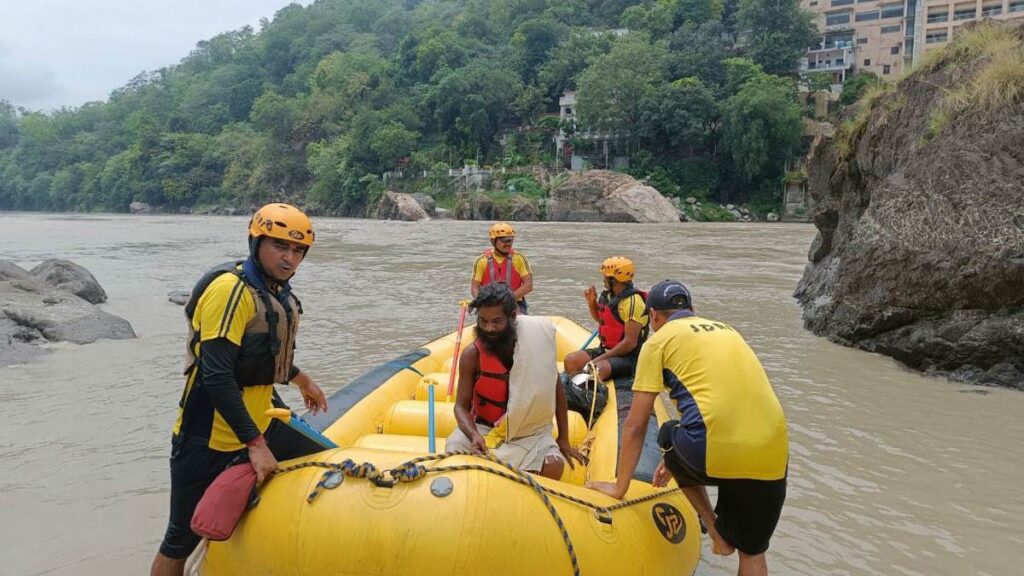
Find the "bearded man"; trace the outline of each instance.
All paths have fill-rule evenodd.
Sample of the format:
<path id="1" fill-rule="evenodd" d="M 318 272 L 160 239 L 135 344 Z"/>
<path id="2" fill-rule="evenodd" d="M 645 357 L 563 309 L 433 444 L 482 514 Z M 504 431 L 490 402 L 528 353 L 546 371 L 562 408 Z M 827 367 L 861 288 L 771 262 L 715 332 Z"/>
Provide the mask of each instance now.
<path id="1" fill-rule="evenodd" d="M 446 450 L 468 450 L 484 455 L 491 448 L 496 457 L 518 468 L 554 479 L 560 479 L 567 461 L 572 468 L 572 458 L 582 462 L 582 456 L 569 445 L 566 399 L 558 377 L 556 358 L 555 328 L 548 317 L 518 316 L 515 295 L 506 283 L 495 283 L 482 286 L 468 308 L 476 312 L 475 343 L 463 350 L 459 360 L 459 383 L 454 412 L 459 426 L 446 441 Z M 558 436 L 553 438 L 553 419 L 557 421 Z"/>

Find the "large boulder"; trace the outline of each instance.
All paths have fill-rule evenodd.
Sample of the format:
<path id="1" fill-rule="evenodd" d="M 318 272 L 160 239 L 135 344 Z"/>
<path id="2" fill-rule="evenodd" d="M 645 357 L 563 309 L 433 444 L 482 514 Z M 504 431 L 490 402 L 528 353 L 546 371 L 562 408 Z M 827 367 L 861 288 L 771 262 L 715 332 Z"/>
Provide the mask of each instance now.
<path id="1" fill-rule="evenodd" d="M 953 54 L 959 43 L 972 40 L 967 30 L 931 65 L 921 67 L 895 87 L 895 93 L 866 102 L 861 124 L 853 111 L 846 127 L 811 160 L 809 185 L 814 204 L 812 217 L 818 232 L 810 248 L 808 262 L 796 293 L 803 307 L 804 326 L 837 342 L 888 355 L 918 370 L 947 374 L 964 381 L 1024 388 L 1024 100 L 984 112 L 970 102 L 943 128 L 932 112 L 948 106 L 947 95 L 956 94 L 987 66 L 987 60 L 963 62 Z M 1019 52 L 1022 28 L 1011 29 Z"/>
<path id="2" fill-rule="evenodd" d="M 495 206 L 493 217 L 497 220 L 518 221 L 536 221 L 540 219 L 540 213 L 537 204 L 529 199 L 521 196 L 514 196 L 506 203 L 499 206 Z"/>
<path id="3" fill-rule="evenodd" d="M 435 217 L 436 213 L 436 202 L 434 198 L 424 193 L 415 193 L 410 195 L 424 210 L 428 216 Z"/>
<path id="4" fill-rule="evenodd" d="M 416 221 L 430 218 L 424 209 L 411 195 L 403 193 L 391 191 L 386 191 L 382 197 L 377 207 L 376 213 L 376 217 L 380 219 L 389 219 L 405 221 Z"/>
<path id="5" fill-rule="evenodd" d="M 654 188 L 622 173 L 600 170 L 592 170 L 575 175 L 552 191 L 547 207 L 547 221 L 591 221 L 657 223 L 679 222 L 679 215 L 675 206 Z"/>
<path id="6" fill-rule="evenodd" d="M 492 199 L 479 191 L 474 192 L 462 193 L 457 196 L 453 210 L 454 218 L 461 220 L 490 220 L 495 218 L 494 213 L 495 206 Z"/>
<path id="7" fill-rule="evenodd" d="M 43 352 L 39 346 L 48 342 L 67 341 L 82 344 L 90 343 L 102 338 L 119 339 L 136 337 L 128 321 L 103 311 L 98 307 L 68 291 L 52 286 L 9 261 L 0 261 L 0 366 L 22 363 Z"/>
<path id="8" fill-rule="evenodd" d="M 107 296 L 103 288 L 88 270 L 70 261 L 61 259 L 48 259 L 32 269 L 30 274 L 50 285 L 68 291 L 93 304 L 107 302 Z"/>

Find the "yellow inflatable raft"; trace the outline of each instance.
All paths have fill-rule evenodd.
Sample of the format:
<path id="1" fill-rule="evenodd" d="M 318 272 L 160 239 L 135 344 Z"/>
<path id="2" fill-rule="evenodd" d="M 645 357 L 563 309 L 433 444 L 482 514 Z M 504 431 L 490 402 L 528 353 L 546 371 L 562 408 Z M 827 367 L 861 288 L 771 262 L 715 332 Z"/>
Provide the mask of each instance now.
<path id="1" fill-rule="evenodd" d="M 330 397 L 331 413 L 306 419 L 340 447 L 280 464 L 282 470 L 263 487 L 258 505 L 248 512 L 229 541 L 210 543 L 196 568 L 202 575 L 498 575 L 581 574 L 585 576 L 692 575 L 698 562 L 700 530 L 695 513 L 678 489 L 658 489 L 636 479 L 622 502 L 583 487 L 587 480 L 614 480 L 618 429 L 614 394 L 590 430 L 581 416 L 570 411 L 571 442 L 590 458 L 587 466 L 578 465 L 558 482 L 511 469 L 498 462 L 468 455 L 443 456 L 445 437 L 456 427 L 452 403 L 444 401 L 455 342 L 453 333 L 368 372 Z M 589 334 L 569 319 L 554 317 L 559 359 L 582 346 Z M 436 399 L 437 455 L 428 453 L 428 391 L 435 385 Z M 658 420 L 666 419 L 665 406 L 658 402 Z M 463 346 L 472 340 L 472 329 L 464 331 Z"/>

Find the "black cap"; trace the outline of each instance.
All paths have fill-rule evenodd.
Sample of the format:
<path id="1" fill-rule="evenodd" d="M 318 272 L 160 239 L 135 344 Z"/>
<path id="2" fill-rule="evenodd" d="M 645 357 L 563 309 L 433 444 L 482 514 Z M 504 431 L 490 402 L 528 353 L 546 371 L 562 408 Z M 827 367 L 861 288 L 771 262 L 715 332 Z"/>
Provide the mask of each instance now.
<path id="1" fill-rule="evenodd" d="M 674 310 L 692 308 L 692 298 L 690 292 L 686 286 L 678 281 L 670 280 L 664 280 L 652 286 L 648 294 L 646 304 L 646 310 Z"/>

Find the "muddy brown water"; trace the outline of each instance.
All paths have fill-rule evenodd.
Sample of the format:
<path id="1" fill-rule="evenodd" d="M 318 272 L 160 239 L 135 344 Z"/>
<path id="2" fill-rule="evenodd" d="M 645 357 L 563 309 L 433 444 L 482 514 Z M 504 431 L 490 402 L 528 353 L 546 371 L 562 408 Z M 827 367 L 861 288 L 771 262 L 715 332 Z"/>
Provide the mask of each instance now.
<path id="1" fill-rule="evenodd" d="M 1024 393 L 959 385 L 911 373 L 891 359 L 834 345 L 801 329 L 800 310 L 791 296 L 815 230 L 807 225 L 651 225 L 522 223 L 516 243 L 533 264 L 537 287 L 529 299 L 532 313 L 563 314 L 590 325 L 581 291 L 597 279 L 597 265 L 606 255 L 623 254 L 636 260 L 641 286 L 670 276 L 689 283 L 699 312 L 741 329 L 765 365 L 789 419 L 791 444 L 790 495 L 768 557 L 775 574 L 1007 575 L 1024 573 Z M 243 254 L 246 218 L 228 217 L 0 214 L 0 256 L 27 267 L 54 256 L 73 260 L 91 270 L 111 296 L 104 308 L 131 321 L 140 338 L 81 346 L 55 345 L 52 353 L 31 364 L 0 369 L 0 574 L 144 574 L 162 534 L 168 505 L 168 443 L 178 395 L 185 326 L 181 308 L 167 301 L 167 291 L 188 290 L 204 268 Z M 317 218 L 318 242 L 293 282 L 306 310 L 296 359 L 329 393 L 375 365 L 456 328 L 458 299 L 468 293 L 469 265 L 485 244 L 487 223 L 440 221 L 409 223 Z M 734 574 L 736 560 L 710 557 L 707 542 L 698 575 Z"/>

